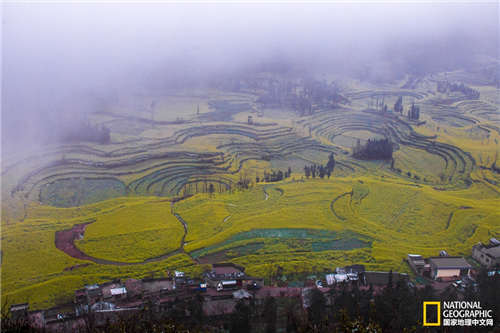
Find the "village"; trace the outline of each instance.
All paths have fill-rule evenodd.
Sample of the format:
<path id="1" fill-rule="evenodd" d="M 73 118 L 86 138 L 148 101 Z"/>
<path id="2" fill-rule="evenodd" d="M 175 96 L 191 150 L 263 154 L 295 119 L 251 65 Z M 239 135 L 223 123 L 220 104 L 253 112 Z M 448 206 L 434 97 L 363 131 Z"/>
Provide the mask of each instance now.
<path id="1" fill-rule="evenodd" d="M 408 254 L 405 260 L 413 272 L 414 276 L 402 273 L 366 271 L 364 265 L 353 265 L 336 268 L 333 272 L 320 276 L 313 275 L 308 277 L 301 286 L 279 285 L 266 285 L 263 278 L 250 276 L 245 273 L 245 268 L 232 263 L 223 263 L 213 264 L 211 270 L 205 273 L 202 278 L 191 278 L 181 271 L 167 272 L 167 277 L 122 280 L 118 279 L 100 284 L 87 285 L 83 288 L 75 291 L 73 303 L 45 310 L 29 311 L 29 303 L 10 305 L 10 314 L 13 320 L 25 320 L 33 327 L 46 329 L 50 331 L 66 331 L 77 330 L 88 325 L 89 313 L 97 326 L 114 319 L 140 312 L 147 308 L 154 313 L 163 313 L 171 311 L 181 302 L 191 303 L 198 302 L 202 309 L 203 315 L 215 322 L 222 322 L 232 314 L 238 301 L 261 303 L 268 297 L 281 298 L 294 298 L 300 302 L 304 308 L 310 307 L 308 293 L 315 288 L 325 294 L 333 289 L 356 285 L 360 290 L 372 289 L 375 294 L 379 293 L 390 283 L 404 283 L 413 288 L 421 288 L 428 284 L 440 292 L 448 288 L 454 288 L 460 296 L 468 288 L 476 289 L 475 277 L 479 267 L 487 268 L 489 277 L 500 273 L 500 241 L 492 237 L 487 244 L 479 243 L 473 246 L 471 254 L 474 266 L 463 257 L 447 255 L 446 251 L 441 251 L 438 256 L 424 258 L 417 254 Z"/>

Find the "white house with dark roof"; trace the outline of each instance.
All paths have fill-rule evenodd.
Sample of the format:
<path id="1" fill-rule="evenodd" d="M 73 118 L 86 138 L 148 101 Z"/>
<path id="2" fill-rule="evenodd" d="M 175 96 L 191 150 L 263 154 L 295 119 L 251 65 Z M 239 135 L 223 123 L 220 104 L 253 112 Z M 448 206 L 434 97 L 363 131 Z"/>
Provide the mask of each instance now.
<path id="1" fill-rule="evenodd" d="M 445 279 L 458 278 L 469 275 L 470 270 L 472 267 L 463 257 L 453 256 L 440 256 L 438 257 L 430 257 L 428 260 L 431 270 L 431 277 L 434 279 Z"/>

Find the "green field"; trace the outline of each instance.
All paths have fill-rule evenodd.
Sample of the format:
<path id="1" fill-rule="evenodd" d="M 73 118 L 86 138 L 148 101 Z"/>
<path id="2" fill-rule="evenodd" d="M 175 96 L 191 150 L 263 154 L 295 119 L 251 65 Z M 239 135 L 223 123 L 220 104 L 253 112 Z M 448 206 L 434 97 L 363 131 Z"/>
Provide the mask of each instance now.
<path id="1" fill-rule="evenodd" d="M 5 157 L 2 181 L 2 303 L 31 302 L 30 308 L 35 309 L 70 300 L 74 290 L 87 283 L 101 282 L 114 278 L 164 276 L 174 268 L 199 276 L 210 262 L 230 261 L 245 266 L 249 274 L 269 278 L 280 265 L 285 273 L 322 272 L 347 264 L 364 264 L 368 269 L 406 272 L 410 269 L 402 260 L 409 253 L 434 256 L 442 249 L 453 255 L 469 256 L 473 244 L 500 236 L 500 175 L 496 169 L 500 167 L 500 129 L 498 88 L 477 84 L 472 86 L 482 93 L 479 100 L 468 100 L 465 96 L 440 94 L 430 91 L 436 77 L 424 77 L 410 89 L 395 83 L 378 90 L 367 84 L 346 82 L 344 94 L 351 102 L 333 107 L 317 105 L 314 113 L 300 116 L 285 107 L 264 107 L 257 102 L 259 89 L 230 92 L 221 90 L 167 93 L 163 96 L 124 96 L 109 110 L 92 114 L 92 122 L 111 128 L 112 143 L 104 145 L 89 143 L 51 145 L 39 150 Z M 352 149 L 356 141 L 387 137 L 395 144 L 394 161 L 366 161 L 353 158 Z M 421 107 L 420 123 L 392 113 L 384 114 L 373 108 L 373 99 L 382 95 L 389 104 L 404 95 L 406 109 L 415 100 Z M 56 248 L 56 233 L 88 222 L 82 239 L 75 239 L 75 246 L 86 255 L 103 261 L 77 259 Z M 305 178 L 304 165 L 326 164 L 330 153 L 335 154 L 336 166 L 330 178 Z M 279 170 L 286 171 L 290 166 L 291 176 L 278 182 L 263 182 L 264 173 Z M 149 105 L 156 100 L 154 114 L 134 111 Z"/>

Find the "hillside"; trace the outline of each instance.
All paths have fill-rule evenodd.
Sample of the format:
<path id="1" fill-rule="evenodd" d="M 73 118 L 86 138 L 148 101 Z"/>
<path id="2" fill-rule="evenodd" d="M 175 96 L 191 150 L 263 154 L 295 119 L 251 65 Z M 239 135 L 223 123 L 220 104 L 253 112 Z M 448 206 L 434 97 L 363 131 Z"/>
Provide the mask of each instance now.
<path id="1" fill-rule="evenodd" d="M 95 283 L 118 277 L 162 276 L 169 270 L 179 269 L 194 275 L 201 274 L 209 263 L 228 261 L 244 266 L 249 274 L 270 277 L 279 265 L 286 274 L 297 272 L 319 272 L 350 264 L 363 264 L 370 269 L 409 272 L 409 267 L 401 260 L 409 253 L 432 255 L 444 250 L 453 255 L 469 255 L 473 244 L 494 237 L 500 237 L 500 108 L 499 89 L 473 72 L 459 71 L 414 77 L 380 86 L 340 77 L 326 84 L 304 84 L 301 80 L 272 74 L 241 78 L 237 87 L 212 87 L 203 91 L 175 91 L 139 97 L 123 96 L 112 106 L 90 114 L 90 123 L 110 129 L 110 143 L 74 142 L 48 145 L 41 149 L 5 156 L 2 171 L 2 302 L 31 302 L 31 308 L 40 308 L 71 299 L 74 290 L 87 283 Z M 392 145 L 392 159 L 362 159 L 353 157 L 353 150 L 375 139 L 387 139 Z M 304 169 L 309 165 L 325 166 L 333 152 L 335 166 L 330 176 L 306 176 Z M 277 181 L 264 181 L 273 171 L 288 174 Z M 413 105 L 419 106 L 418 120 L 406 115 Z M 465 84 L 442 88 L 444 78 Z M 396 112 L 393 107 L 402 96 L 403 112 Z M 78 229 L 78 238 L 63 232 Z"/>

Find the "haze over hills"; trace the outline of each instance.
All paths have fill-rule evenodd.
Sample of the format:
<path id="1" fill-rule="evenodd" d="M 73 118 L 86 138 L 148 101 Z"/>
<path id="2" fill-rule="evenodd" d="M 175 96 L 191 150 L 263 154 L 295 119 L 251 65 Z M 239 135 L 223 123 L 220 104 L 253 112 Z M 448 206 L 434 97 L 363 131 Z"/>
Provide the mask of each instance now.
<path id="1" fill-rule="evenodd" d="M 402 260 L 409 252 L 431 257 L 444 250 L 453 255 L 469 256 L 473 244 L 500 236 L 500 68 L 497 3 L 469 4 L 258 4 L 215 5 L 195 4 L 9 4 L 3 6 L 2 191 L 2 298 L 14 303 L 28 301 L 35 310 L 70 300 L 76 288 L 117 278 L 139 278 L 164 275 L 166 270 L 180 270 L 198 277 L 212 264 L 227 261 L 246 267 L 246 273 L 268 279 L 279 271 L 285 275 L 316 273 L 359 263 L 371 270 L 410 272 L 410 267 Z"/>

